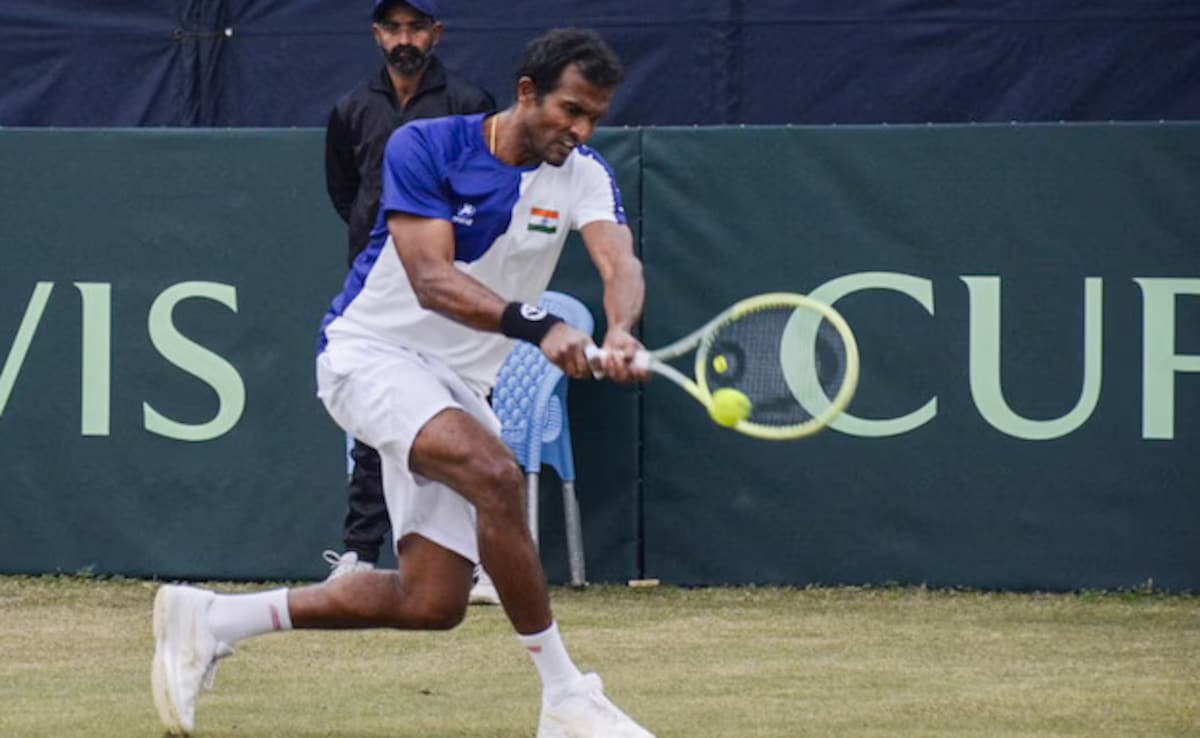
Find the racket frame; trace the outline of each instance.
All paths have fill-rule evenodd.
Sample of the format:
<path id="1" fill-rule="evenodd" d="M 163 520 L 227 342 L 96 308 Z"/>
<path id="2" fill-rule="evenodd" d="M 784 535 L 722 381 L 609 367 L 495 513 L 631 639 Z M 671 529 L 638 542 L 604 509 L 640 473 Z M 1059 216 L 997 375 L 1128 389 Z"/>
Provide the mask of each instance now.
<path id="1" fill-rule="evenodd" d="M 841 387 L 822 412 L 805 422 L 788 426 L 769 426 L 743 420 L 730 427 L 735 431 L 756 438 L 768 440 L 789 440 L 809 436 L 824 428 L 847 407 L 857 387 L 860 363 L 856 340 L 846 320 L 829 305 L 797 293 L 772 292 L 746 298 L 730 306 L 699 328 L 676 341 L 656 350 L 639 354 L 634 363 L 670 380 L 684 390 L 708 410 L 712 407 L 712 395 L 707 383 L 707 366 L 712 340 L 720 327 L 746 314 L 773 307 L 792 307 L 814 311 L 834 327 L 845 346 L 845 374 Z M 695 348 L 694 376 L 690 378 L 667 362 L 685 354 Z"/>

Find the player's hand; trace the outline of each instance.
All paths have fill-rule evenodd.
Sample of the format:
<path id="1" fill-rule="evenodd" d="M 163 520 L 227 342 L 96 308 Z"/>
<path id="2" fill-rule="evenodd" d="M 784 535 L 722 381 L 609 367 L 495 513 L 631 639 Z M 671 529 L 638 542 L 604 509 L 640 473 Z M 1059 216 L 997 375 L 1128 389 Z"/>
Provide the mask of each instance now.
<path id="1" fill-rule="evenodd" d="M 593 343 L 590 336 L 572 327 L 564 321 L 555 324 L 541 341 L 540 348 L 547 359 L 560 368 L 568 376 L 576 379 L 591 376 L 592 370 L 585 356 L 585 348 Z"/>
<path id="2" fill-rule="evenodd" d="M 646 381 L 649 377 L 648 369 L 634 366 L 634 358 L 638 352 L 644 350 L 643 344 L 627 331 L 618 328 L 610 330 L 606 336 L 603 345 L 604 355 L 600 362 L 599 370 L 607 378 L 619 383 L 628 383 L 638 381 Z"/>

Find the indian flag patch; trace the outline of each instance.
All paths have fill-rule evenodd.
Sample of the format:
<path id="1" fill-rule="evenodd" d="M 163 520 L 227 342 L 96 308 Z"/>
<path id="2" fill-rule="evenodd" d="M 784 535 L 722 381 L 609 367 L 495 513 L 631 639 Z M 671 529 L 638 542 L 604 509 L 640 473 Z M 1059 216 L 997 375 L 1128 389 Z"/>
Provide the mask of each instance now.
<path id="1" fill-rule="evenodd" d="M 528 230 L 552 234 L 557 231 L 559 215 L 557 211 L 534 207 L 530 210 L 530 218 L 528 226 Z"/>

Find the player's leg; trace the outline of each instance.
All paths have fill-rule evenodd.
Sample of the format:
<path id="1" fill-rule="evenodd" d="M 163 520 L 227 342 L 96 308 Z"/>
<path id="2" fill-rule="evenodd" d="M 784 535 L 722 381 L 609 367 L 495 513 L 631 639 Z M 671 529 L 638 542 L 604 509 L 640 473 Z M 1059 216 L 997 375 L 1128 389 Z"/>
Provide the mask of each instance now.
<path id="1" fill-rule="evenodd" d="M 313 586 L 289 590 L 288 609 L 292 626 L 296 628 L 331 629 L 348 629 L 386 627 L 411 630 L 440 630 L 454 628 L 464 617 L 472 575 L 473 563 L 454 552 L 417 534 L 408 534 L 397 545 L 397 570 L 361 572 Z"/>
<path id="2" fill-rule="evenodd" d="M 464 410 L 447 409 L 428 422 L 415 437 L 409 457 L 410 468 L 417 474 L 442 483 L 454 490 L 474 506 L 477 518 L 476 526 L 478 553 L 482 565 L 490 574 L 509 619 L 519 634 L 541 633 L 552 624 L 545 580 L 538 555 L 525 521 L 522 474 L 511 453 L 496 434 Z"/>
<path id="3" fill-rule="evenodd" d="M 216 662 L 244 638 L 292 628 L 353 628 L 448 629 L 460 623 L 467 603 L 476 549 L 476 509 L 492 568 L 503 572 L 510 618 L 520 633 L 532 635 L 552 630 L 544 579 L 524 519 L 514 461 L 495 435 L 479 421 L 455 406 L 449 391 L 427 374 L 399 361 L 390 372 L 424 388 L 421 409 L 411 411 L 433 416 L 416 429 L 415 441 L 402 429 L 381 445 L 387 503 L 398 540 L 398 570 L 358 572 L 309 587 L 224 596 L 194 587 L 164 586 L 156 597 L 154 622 L 156 645 L 152 676 L 156 706 L 169 731 L 188 733 L 193 725 L 196 698 L 203 682 L 210 681 Z M 397 404 L 388 415 L 401 416 L 406 404 L 392 392 L 372 386 L 369 393 L 350 386 L 341 399 L 350 405 L 363 403 L 363 394 Z M 470 490 L 478 504 L 473 510 L 466 498 L 441 483 L 451 480 Z M 376 428 L 375 438 L 386 438 L 390 431 Z M 452 462 L 463 467 L 449 472 L 443 466 Z M 559 644 L 559 658 L 573 668 Z M 427 473 L 419 480 L 408 466 Z M 428 457 L 430 463 L 414 465 L 413 460 Z M 559 682 L 579 672 L 556 675 Z"/>
<path id="4" fill-rule="evenodd" d="M 414 441 L 409 462 L 414 473 L 443 482 L 471 502 L 476 511 L 478 552 L 481 563 L 491 574 L 504 609 L 536 667 L 544 689 L 537 738 L 654 738 L 605 697 L 600 679 L 594 674 L 582 675 L 568 655 L 550 610 L 544 574 L 527 524 L 524 508 L 524 475 L 498 436 L 465 411 L 452 409 L 444 411 L 425 426 Z M 475 410 L 468 399 L 462 398 L 466 408 Z"/>
<path id="5" fill-rule="evenodd" d="M 163 586 L 156 595 L 154 617 L 156 648 L 151 672 L 155 704 L 169 732 L 187 734 L 194 723 L 195 702 L 202 683 L 210 682 L 217 660 L 232 652 L 232 645 L 247 637 L 298 627 L 344 627 L 448 628 L 460 621 L 465 607 L 474 555 L 473 546 L 468 557 L 414 537 L 410 539 L 399 536 L 403 543 L 398 552 L 404 571 L 356 573 L 319 586 L 292 590 L 280 589 L 241 595 L 220 595 L 194 587 Z M 357 361 L 361 356 L 343 356 L 341 365 L 324 355 L 318 362 L 318 391 L 343 428 L 359 428 L 383 450 L 388 471 L 385 492 L 389 507 L 395 499 L 398 510 L 424 512 L 416 504 L 420 500 L 449 501 L 452 510 L 457 502 L 459 527 L 466 529 L 461 537 L 473 541 L 474 516 L 462 499 L 448 490 L 439 495 L 414 495 L 419 484 L 408 469 L 408 451 L 424 420 L 455 404 L 447 389 L 411 356 L 383 357 L 373 361 Z"/>
<path id="6" fill-rule="evenodd" d="M 417 535 L 409 535 L 398 544 L 398 571 L 364 571 L 316 585 L 291 590 L 279 589 L 247 594 L 225 595 L 194 587 L 170 585 L 160 587 L 155 599 L 153 624 L 156 646 L 152 669 L 152 691 L 159 715 L 170 734 L 187 735 L 193 729 L 196 699 L 203 684 L 211 687 L 218 659 L 231 654 L 233 646 L 245 638 L 295 628 L 332 628 L 343 629 L 385 627 L 428 630 L 453 628 L 463 619 L 474 563 Z"/>

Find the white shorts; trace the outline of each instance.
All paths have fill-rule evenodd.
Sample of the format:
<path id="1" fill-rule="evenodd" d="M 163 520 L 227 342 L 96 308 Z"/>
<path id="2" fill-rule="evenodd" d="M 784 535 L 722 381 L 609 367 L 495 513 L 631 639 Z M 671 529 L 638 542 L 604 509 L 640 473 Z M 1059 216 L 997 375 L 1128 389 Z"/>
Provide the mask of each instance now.
<path id="1" fill-rule="evenodd" d="M 498 434 L 501 424 L 484 398 L 469 388 L 457 375 L 439 361 L 402 348 L 358 341 L 341 341 L 330 345 L 316 358 L 318 395 L 331 416 L 343 429 L 380 452 L 384 495 L 395 542 L 413 532 L 476 563 L 479 559 L 474 506 L 452 488 L 412 472 L 408 461 L 413 441 L 427 422 L 448 407 L 463 410 Z"/>

